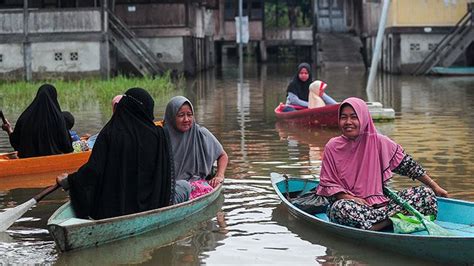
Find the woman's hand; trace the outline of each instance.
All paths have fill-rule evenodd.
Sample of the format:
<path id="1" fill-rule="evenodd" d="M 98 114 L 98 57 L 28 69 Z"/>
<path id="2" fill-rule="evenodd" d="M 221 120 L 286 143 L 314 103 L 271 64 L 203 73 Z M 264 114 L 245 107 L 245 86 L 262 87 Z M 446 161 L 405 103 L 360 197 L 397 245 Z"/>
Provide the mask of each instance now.
<path id="1" fill-rule="evenodd" d="M 223 183 L 224 179 L 224 176 L 218 176 L 216 175 L 215 177 L 211 179 L 208 183 L 214 188 L 218 186 L 219 184 Z"/>
<path id="2" fill-rule="evenodd" d="M 14 131 L 12 130 L 11 125 L 7 119 L 5 119 L 5 122 L 7 123 L 3 123 L 2 126 L 2 130 L 6 131 L 9 135 Z"/>
<path id="3" fill-rule="evenodd" d="M 56 180 L 57 184 L 63 188 L 64 190 L 68 190 L 69 188 L 69 183 L 67 179 L 68 175 L 67 173 L 64 173 L 57 176 Z"/>
<path id="4" fill-rule="evenodd" d="M 364 199 L 353 196 L 349 194 L 343 193 L 345 192 L 341 192 L 335 195 L 338 200 L 341 199 L 352 200 L 359 204 L 364 205 L 365 205 L 369 206 L 368 202 Z"/>
<path id="5" fill-rule="evenodd" d="M 440 197 L 447 197 L 445 198 L 449 197 L 448 192 L 442 188 L 438 185 L 433 189 L 433 190 L 436 195 Z"/>
<path id="6" fill-rule="evenodd" d="M 418 178 L 419 180 L 427 186 L 431 188 L 434 192 L 436 196 L 445 197 L 449 197 L 448 192 L 436 183 L 431 177 L 426 174 L 421 177 Z"/>
<path id="7" fill-rule="evenodd" d="M 369 206 L 368 202 L 365 200 L 361 198 L 354 197 L 352 200 L 353 200 L 357 203 L 362 205 L 366 205 Z"/>

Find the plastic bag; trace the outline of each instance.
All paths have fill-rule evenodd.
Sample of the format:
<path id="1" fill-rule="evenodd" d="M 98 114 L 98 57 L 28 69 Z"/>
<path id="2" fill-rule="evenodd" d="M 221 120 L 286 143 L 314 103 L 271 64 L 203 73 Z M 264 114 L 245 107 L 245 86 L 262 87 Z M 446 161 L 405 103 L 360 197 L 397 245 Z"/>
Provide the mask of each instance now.
<path id="1" fill-rule="evenodd" d="M 413 216 L 406 216 L 401 213 L 398 213 L 393 216 L 388 218 L 392 221 L 395 234 L 396 233 L 408 234 L 411 233 L 426 230 L 425 226 L 415 217 Z M 427 220 L 434 221 L 434 217 L 433 215 L 429 215 L 430 216 L 425 216 L 425 218 L 429 219 Z"/>
<path id="2" fill-rule="evenodd" d="M 296 207 L 307 213 L 312 214 L 322 213 L 326 211 L 329 204 L 329 202 L 326 197 L 315 194 L 317 193 L 312 192 L 308 192 L 295 198 L 291 200 L 291 203 Z"/>

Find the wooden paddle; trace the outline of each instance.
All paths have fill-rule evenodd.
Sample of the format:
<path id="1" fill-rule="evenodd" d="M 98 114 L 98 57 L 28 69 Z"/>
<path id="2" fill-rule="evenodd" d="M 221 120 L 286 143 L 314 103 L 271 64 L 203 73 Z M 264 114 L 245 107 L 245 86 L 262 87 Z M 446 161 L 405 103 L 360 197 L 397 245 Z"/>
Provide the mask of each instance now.
<path id="1" fill-rule="evenodd" d="M 440 236 L 454 236 L 454 234 L 445 229 L 433 222 L 427 219 L 417 210 L 412 206 L 405 200 L 401 198 L 398 194 L 386 187 L 384 187 L 384 192 L 392 199 L 398 204 L 405 208 L 407 211 L 413 215 L 421 222 L 428 232 L 429 235 Z"/>
<path id="2" fill-rule="evenodd" d="M 6 230 L 19 218 L 38 202 L 46 196 L 54 191 L 60 187 L 57 183 L 55 185 L 48 187 L 28 201 L 24 203 L 13 208 L 9 209 L 4 212 L 0 213 L 0 233 Z"/>

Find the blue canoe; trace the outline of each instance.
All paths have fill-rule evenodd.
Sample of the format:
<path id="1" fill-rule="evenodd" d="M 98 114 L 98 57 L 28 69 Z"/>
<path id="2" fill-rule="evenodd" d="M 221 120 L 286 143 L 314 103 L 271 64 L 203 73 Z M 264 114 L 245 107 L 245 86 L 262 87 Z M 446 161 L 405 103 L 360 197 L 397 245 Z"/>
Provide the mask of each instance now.
<path id="1" fill-rule="evenodd" d="M 438 198 L 438 205 L 439 211 L 436 223 L 446 229 L 452 232 L 455 236 L 440 236 L 428 235 L 427 231 L 416 232 L 409 234 L 398 234 L 391 231 L 369 231 L 337 224 L 329 221 L 327 215 L 323 213 L 312 215 L 305 212 L 297 208 L 288 201 L 284 195 L 288 191 L 290 195 L 295 195 L 306 192 L 315 188 L 319 184 L 319 180 L 313 180 L 297 178 L 289 178 L 287 182 L 283 176 L 272 173 L 271 181 L 274 189 L 290 213 L 296 217 L 309 222 L 320 230 L 324 230 L 330 233 L 354 240 L 360 243 L 366 243 L 392 251 L 429 260 L 453 263 L 474 263 L 474 203 L 460 200 L 442 198 Z"/>
<path id="2" fill-rule="evenodd" d="M 473 76 L 474 74 L 474 67 L 433 67 L 430 73 L 435 75 L 454 76 Z"/>
<path id="3" fill-rule="evenodd" d="M 156 230 L 177 222 L 184 220 L 197 213 L 205 209 L 218 199 L 222 191 L 222 185 L 220 185 L 211 192 L 207 194 L 186 202 L 158 209 L 127 215 L 105 219 L 97 220 L 82 219 L 76 218 L 69 201 L 53 213 L 49 219 L 47 225 L 49 231 L 55 242 L 57 247 L 61 252 L 97 246 L 110 242 L 141 234 L 152 230 Z"/>

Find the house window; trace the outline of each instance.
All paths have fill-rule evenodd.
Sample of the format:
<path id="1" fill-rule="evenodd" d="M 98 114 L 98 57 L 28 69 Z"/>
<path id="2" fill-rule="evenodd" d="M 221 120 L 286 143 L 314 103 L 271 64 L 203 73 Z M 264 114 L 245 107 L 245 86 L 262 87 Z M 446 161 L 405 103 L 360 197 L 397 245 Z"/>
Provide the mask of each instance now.
<path id="1" fill-rule="evenodd" d="M 71 52 L 70 55 L 70 61 L 78 61 L 78 52 Z"/>
<path id="2" fill-rule="evenodd" d="M 429 43 L 428 46 L 428 50 L 431 51 L 435 49 L 437 45 L 436 43 Z"/>
<path id="3" fill-rule="evenodd" d="M 410 43 L 410 50 L 413 51 L 419 51 L 420 49 L 420 44 L 418 43 Z"/>
<path id="4" fill-rule="evenodd" d="M 3 62 L 3 54 L 0 54 L 0 63 Z"/>
<path id="5" fill-rule="evenodd" d="M 54 55 L 54 60 L 57 61 L 62 61 L 63 59 L 62 53 L 60 52 L 55 52 Z"/>

